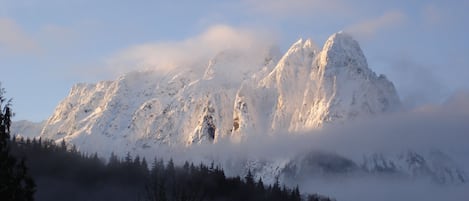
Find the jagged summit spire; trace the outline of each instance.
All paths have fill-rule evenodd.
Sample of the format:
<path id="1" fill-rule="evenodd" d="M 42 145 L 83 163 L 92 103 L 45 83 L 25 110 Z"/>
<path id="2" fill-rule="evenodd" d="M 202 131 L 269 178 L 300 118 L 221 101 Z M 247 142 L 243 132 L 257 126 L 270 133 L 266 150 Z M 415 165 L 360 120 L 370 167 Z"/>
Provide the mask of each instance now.
<path id="1" fill-rule="evenodd" d="M 293 54 L 291 53 L 297 52 L 301 50 L 312 51 L 316 52 L 318 49 L 317 45 L 310 39 L 308 37 L 306 40 L 302 38 L 301 38 L 294 43 L 293 43 L 286 53 L 286 55 Z"/>
<path id="2" fill-rule="evenodd" d="M 362 52 L 359 43 L 350 35 L 349 34 L 342 31 L 339 31 L 339 32 L 332 34 L 327 40 L 324 45 L 323 50 L 334 50 L 332 49 L 339 51 L 339 50 L 344 51 L 351 51 Z"/>
<path id="3" fill-rule="evenodd" d="M 314 42 L 312 40 L 308 38 L 303 44 L 303 48 L 316 48 L 316 46 Z"/>
<path id="4" fill-rule="evenodd" d="M 320 64 L 325 68 L 329 68 L 331 67 L 338 68 L 343 67 L 358 66 L 365 69 L 368 69 L 368 65 L 365 57 L 362 51 L 358 42 L 350 35 L 342 31 L 340 31 L 331 35 L 327 40 L 324 45 L 319 59 Z"/>
<path id="5" fill-rule="evenodd" d="M 303 40 L 301 37 L 300 39 L 296 41 L 296 42 L 292 44 L 290 48 L 288 50 L 286 54 L 293 54 L 291 53 L 296 52 L 301 49 L 302 49 L 303 45 Z"/>

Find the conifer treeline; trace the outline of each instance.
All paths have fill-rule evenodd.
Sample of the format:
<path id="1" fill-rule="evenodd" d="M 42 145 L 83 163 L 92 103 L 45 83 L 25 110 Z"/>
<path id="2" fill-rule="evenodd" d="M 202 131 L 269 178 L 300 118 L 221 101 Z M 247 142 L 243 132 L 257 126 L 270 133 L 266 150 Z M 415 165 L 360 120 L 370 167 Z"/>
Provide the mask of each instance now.
<path id="1" fill-rule="evenodd" d="M 35 189 L 35 182 L 29 175 L 23 158 L 14 157 L 11 153 L 10 144 L 10 132 L 11 118 L 13 114 L 10 107 L 11 105 L 11 100 L 7 100 L 4 96 L 5 90 L 0 86 L 0 200 L 28 201 L 33 200 Z"/>
<path id="2" fill-rule="evenodd" d="M 222 169 L 213 165 L 196 164 L 185 162 L 183 166 L 176 166 L 171 159 L 166 162 L 161 159 L 153 159 L 149 165 L 145 158 L 133 157 L 129 154 L 121 160 L 113 153 L 107 163 L 99 159 L 97 154 L 87 155 L 79 152 L 74 147 L 68 148 L 65 142 L 57 144 L 50 140 L 18 138 L 12 142 L 12 152 L 18 157 L 26 157 L 28 167 L 37 184 L 37 191 L 36 196 L 37 200 L 130 200 L 153 201 L 196 201 L 211 200 L 236 201 L 240 200 L 247 201 L 260 201 L 264 200 L 275 201 L 302 201 L 298 187 L 291 189 L 282 186 L 277 182 L 270 186 L 265 186 L 260 178 L 256 181 L 250 171 L 244 178 L 238 177 L 230 178 L 226 177 Z M 310 195 L 307 201 L 327 201 L 328 198 L 316 195 Z"/>

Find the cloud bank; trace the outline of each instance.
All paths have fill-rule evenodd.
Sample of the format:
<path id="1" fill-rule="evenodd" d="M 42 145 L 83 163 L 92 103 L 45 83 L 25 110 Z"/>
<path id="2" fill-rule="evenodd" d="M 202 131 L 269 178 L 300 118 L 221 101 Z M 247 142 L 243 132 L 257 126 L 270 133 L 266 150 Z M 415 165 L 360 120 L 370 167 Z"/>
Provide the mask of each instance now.
<path id="1" fill-rule="evenodd" d="M 272 46 L 274 39 L 272 35 L 265 32 L 244 28 L 239 28 L 226 25 L 216 25 L 210 27 L 200 34 L 180 41 L 147 43 L 138 45 L 122 50 L 107 60 L 108 65 L 110 70 L 119 73 L 123 73 L 137 68 L 139 70 L 146 69 L 156 70 L 165 73 L 173 70 L 177 68 L 186 67 L 202 62 L 206 64 L 208 60 L 220 52 L 225 50 L 236 49 L 246 53 L 246 55 L 254 54 L 258 54 L 259 51 Z"/>
<path id="2" fill-rule="evenodd" d="M 239 157 L 272 159 L 279 158 L 291 158 L 301 153 L 313 150 L 321 150 L 334 153 L 360 161 L 365 154 L 376 153 L 387 153 L 391 154 L 409 151 L 424 152 L 437 149 L 451 156 L 465 171 L 469 172 L 469 128 L 467 121 L 469 117 L 469 91 L 460 91 L 443 103 L 438 105 L 425 105 L 412 110 L 408 110 L 367 118 L 352 120 L 348 123 L 336 125 L 329 125 L 322 129 L 298 133 L 249 133 L 241 143 L 233 143 L 228 139 L 222 139 L 214 144 L 193 145 L 189 147 L 176 147 L 165 154 L 181 161 L 186 160 L 203 160 L 209 158 L 222 159 Z"/>
<path id="3" fill-rule="evenodd" d="M 419 153 L 423 153 L 434 150 L 438 150 L 448 155 L 458 167 L 467 173 L 469 172 L 469 125 L 467 121 L 469 117 L 469 91 L 459 91 L 442 104 L 423 106 L 413 110 L 403 111 L 371 118 L 358 120 L 336 126 L 329 126 L 324 129 L 293 134 L 279 133 L 271 135 L 265 133 L 251 134 L 241 143 L 232 143 L 228 140 L 208 145 L 197 145 L 184 149 L 178 149 L 168 152 L 157 152 L 165 156 L 170 156 L 180 163 L 184 160 L 209 162 L 212 161 L 230 163 L 240 163 L 233 159 L 247 158 L 254 159 L 266 159 L 270 160 L 290 158 L 302 153 L 313 150 L 319 150 L 334 153 L 352 159 L 356 162 L 361 162 L 364 155 L 368 155 L 373 153 L 396 154 L 412 151 Z M 339 200 L 363 201 L 388 200 L 403 200 L 407 201 L 420 200 L 436 201 L 441 200 L 455 201 L 466 199 L 469 195 L 467 190 L 468 184 L 454 184 L 442 185 L 433 183 L 425 179 L 404 179 L 397 177 L 375 176 L 358 176 L 354 175 L 332 178 L 311 177 L 304 175 L 300 185 L 302 192 L 319 193 L 333 197 Z M 226 170 L 228 175 L 233 174 L 230 170 Z"/>

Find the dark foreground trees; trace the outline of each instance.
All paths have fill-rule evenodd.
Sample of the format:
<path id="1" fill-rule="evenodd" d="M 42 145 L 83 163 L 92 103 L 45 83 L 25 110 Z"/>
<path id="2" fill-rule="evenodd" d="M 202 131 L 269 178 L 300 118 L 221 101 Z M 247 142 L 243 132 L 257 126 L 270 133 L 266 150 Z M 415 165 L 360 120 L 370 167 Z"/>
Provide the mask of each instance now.
<path id="1" fill-rule="evenodd" d="M 122 159 L 112 154 L 107 163 L 99 159 L 96 154 L 89 155 L 83 154 L 75 149 L 66 147 L 64 143 L 55 143 L 49 140 L 16 138 L 12 143 L 12 149 L 16 156 L 24 155 L 31 159 L 26 162 L 37 183 L 37 200 L 118 200 L 163 201 L 215 201 L 219 200 L 228 201 L 260 201 L 264 200 L 275 201 L 300 201 L 301 197 L 298 188 L 290 189 L 283 187 L 277 182 L 271 186 L 265 186 L 260 178 L 256 182 L 250 172 L 243 178 L 238 177 L 231 178 L 226 177 L 222 169 L 214 165 L 195 164 L 186 162 L 181 166 L 176 165 L 172 160 L 166 162 L 160 159 L 153 159 L 149 165 L 146 160 L 139 157 L 133 157 L 129 154 Z"/>
<path id="2" fill-rule="evenodd" d="M 33 180 L 29 175 L 23 158 L 21 159 L 13 156 L 10 151 L 10 129 L 12 112 L 10 106 L 10 102 L 4 96 L 5 91 L 0 85 L 0 199 L 8 201 L 26 201 L 33 200 L 35 189 L 35 184 Z"/>

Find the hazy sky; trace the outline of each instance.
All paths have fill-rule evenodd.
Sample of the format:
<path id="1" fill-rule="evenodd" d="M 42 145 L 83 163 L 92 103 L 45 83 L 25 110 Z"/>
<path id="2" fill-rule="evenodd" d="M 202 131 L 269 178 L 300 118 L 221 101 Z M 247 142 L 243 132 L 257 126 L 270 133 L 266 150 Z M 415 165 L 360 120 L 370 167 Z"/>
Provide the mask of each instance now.
<path id="1" fill-rule="evenodd" d="M 467 58 L 469 51 L 468 28 L 469 14 L 469 0 L 430 1 L 320 0 L 242 0 L 238 1 L 208 0 L 189 1 L 185 0 L 162 1 L 152 0 L 119 1 L 111 0 L 93 1 L 89 0 L 0 0 L 0 80 L 7 91 L 7 96 L 14 98 L 15 119 L 27 119 L 37 121 L 48 118 L 56 106 L 68 93 L 73 84 L 79 82 L 94 82 L 106 79 L 114 79 L 121 73 L 134 69 L 127 60 L 147 62 L 155 55 L 168 55 L 182 58 L 200 49 L 215 49 L 232 44 L 225 41 L 234 41 L 239 44 L 268 39 L 276 42 L 283 52 L 299 38 L 312 38 L 320 47 L 329 35 L 340 30 L 345 30 L 353 34 L 360 43 L 371 67 L 375 72 L 385 74 L 394 82 L 403 101 L 410 106 L 424 103 L 441 101 L 458 89 L 469 89 L 469 62 Z"/>

